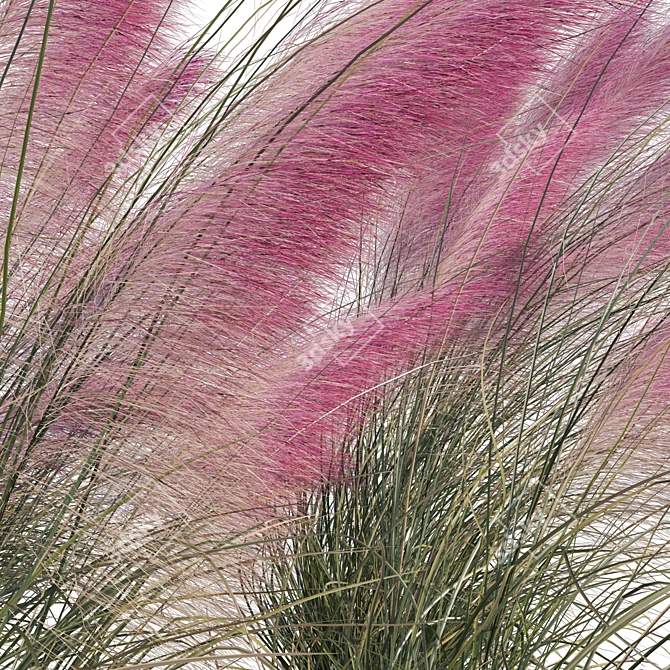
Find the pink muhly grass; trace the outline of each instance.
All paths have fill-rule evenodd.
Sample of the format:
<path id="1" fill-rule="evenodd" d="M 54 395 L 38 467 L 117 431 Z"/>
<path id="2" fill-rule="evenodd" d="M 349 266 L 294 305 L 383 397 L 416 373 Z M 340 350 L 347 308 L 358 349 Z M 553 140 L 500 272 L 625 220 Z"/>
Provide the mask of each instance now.
<path id="1" fill-rule="evenodd" d="M 480 152 L 476 172 L 463 195 L 446 182 L 439 199 L 450 210 L 441 257 L 430 288 L 372 307 L 372 313 L 350 327 L 308 372 L 288 373 L 269 402 L 282 407 L 268 437 L 286 471 L 300 470 L 302 459 L 316 459 L 315 469 L 329 468 L 331 435 L 340 435 L 344 425 L 357 425 L 360 408 L 388 389 L 395 376 L 417 364 L 427 349 L 437 353 L 450 342 L 467 342 L 474 331 L 478 348 L 497 312 L 513 299 L 521 305 L 539 288 L 532 279 L 547 262 L 547 245 L 572 227 L 586 225 L 578 204 L 591 179 L 597 180 L 621 164 L 628 170 L 618 177 L 619 189 L 599 197 L 598 208 L 632 212 L 626 218 L 613 215 L 587 240 L 594 258 L 580 261 L 579 273 L 585 284 L 592 273 L 614 280 L 622 268 L 641 273 L 667 255 L 667 208 L 657 183 L 660 168 L 644 164 L 648 159 L 640 148 L 662 122 L 667 90 L 664 75 L 668 55 L 666 29 L 649 38 L 649 11 L 642 6 L 600 17 L 604 26 L 586 38 L 579 73 L 569 61 L 565 68 L 555 67 L 554 82 L 541 73 L 538 84 L 553 92 L 554 108 L 539 103 L 530 113 L 531 127 L 541 122 L 544 134 L 542 146 L 497 179 Z M 571 266 L 572 248 L 561 250 L 563 270 Z M 520 81 L 516 101 L 533 90 L 526 81 Z M 466 142 L 465 131 L 455 126 L 447 136 Z M 621 181 L 645 184 L 645 189 L 624 190 Z M 468 180 L 467 163 L 457 174 L 458 181 Z M 596 300 L 608 302 L 607 288 Z M 497 159 L 496 153 L 487 148 L 488 160 Z M 442 116 L 429 119 L 438 129 Z M 528 127 L 515 127 L 517 133 L 528 133 Z M 619 263 L 607 260 L 619 256 Z"/>
<path id="2" fill-rule="evenodd" d="M 275 505 L 281 507 L 281 527 L 295 511 L 308 526 L 308 497 L 315 488 L 329 509 L 333 491 L 365 493 L 376 486 L 341 479 L 354 470 L 350 457 L 374 429 L 372 457 L 415 450 L 430 429 L 427 463 L 439 464 L 444 492 L 461 476 L 452 455 L 476 462 L 474 492 L 500 502 L 483 531 L 465 518 L 468 542 L 483 547 L 483 573 L 505 566 L 509 530 L 529 530 L 516 501 L 528 506 L 528 522 L 540 497 L 551 507 L 553 473 L 587 463 L 597 472 L 566 479 L 570 495 L 583 481 L 607 495 L 610 474 L 618 488 L 666 466 L 668 367 L 668 131 L 670 31 L 659 3 L 567 0 L 385 0 L 328 9 L 287 38 L 288 50 L 232 63 L 192 42 L 174 47 L 183 2 L 10 0 L 0 11 L 0 52 L 12 57 L 0 86 L 0 203 L 7 223 L 3 278 L 1 413 L 3 488 L 0 521 L 15 490 L 25 497 L 64 485 L 68 523 L 122 543 L 127 530 L 164 539 L 165 565 L 151 555 L 148 564 L 177 583 L 164 619 L 209 625 L 205 610 L 245 609 L 237 602 L 240 577 L 232 568 L 249 551 L 263 554 L 276 529 L 268 529 Z M 440 529 L 418 534 L 421 546 L 405 547 L 412 489 L 400 484 L 376 521 L 396 518 L 400 576 L 415 550 L 429 551 L 442 542 Z M 441 492 L 434 498 L 430 471 L 420 474 L 429 495 L 417 505 L 421 515 L 451 514 Z M 357 553 L 335 545 L 333 552 L 342 566 Z M 519 594 L 535 579 L 532 550 L 524 579 Z M 170 573 L 170 555 L 189 564 L 184 573 Z M 417 574 L 425 574 L 429 555 L 416 555 Z M 382 462 L 378 485 L 397 465 Z M 56 528 L 66 546 L 75 530 Z M 69 495 L 71 473 L 82 487 Z M 380 583 L 387 583 L 384 547 Z M 405 412 L 414 433 L 403 435 Z M 418 473 L 412 457 L 407 483 Z M 157 601 L 150 590 L 149 621 Z M 565 544 L 547 545 L 556 556 Z M 486 584 L 481 603 L 491 603 Z"/>
<path id="3" fill-rule="evenodd" d="M 7 329 L 34 303 L 34 288 L 48 286 L 46 311 L 63 305 L 68 355 L 38 406 L 49 428 L 41 439 L 57 450 L 65 438 L 82 446 L 106 431 L 127 442 L 141 444 L 143 468 L 189 465 L 179 476 L 252 482 L 262 490 L 278 479 L 296 486 L 322 470 L 345 425 L 357 425 L 364 408 L 422 360 L 458 345 L 477 352 L 487 337 L 499 342 L 507 331 L 503 321 L 488 331 L 501 309 L 525 305 L 547 279 L 542 269 L 572 217 L 586 226 L 578 203 L 589 177 L 606 163 L 613 170 L 657 124 L 664 95 L 667 30 L 648 36 L 654 15 L 642 2 L 614 8 L 605 2 L 385 2 L 373 5 L 298 51 L 197 150 L 197 156 L 177 164 L 175 177 L 157 197 L 106 217 L 114 203 L 124 203 L 121 171 L 108 182 L 110 166 L 140 164 L 142 134 L 131 148 L 139 127 L 146 134 L 186 98 L 197 96 L 198 63 L 185 71 L 156 28 L 175 24 L 163 3 L 116 2 L 109 6 L 57 2 L 43 68 L 25 180 L 40 187 L 19 203 L 11 257 Z M 631 183 L 630 195 L 604 194 L 598 207 L 631 208 L 643 218 L 615 232 L 605 224 L 588 247 L 600 250 L 582 272 L 612 278 L 603 258 L 637 259 L 627 244 L 646 224 L 652 237 L 662 222 L 653 195 L 633 195 L 636 175 L 655 171 L 639 166 L 619 179 Z M 357 299 L 370 310 L 346 323 L 305 371 L 305 342 L 323 337 L 348 311 L 354 282 L 344 282 L 354 257 L 370 264 L 357 271 L 365 289 Z M 540 138 L 522 161 L 500 171 L 506 150 L 500 134 Z M 9 119 L 25 114 L 31 79 L 9 68 L 18 83 L 3 103 Z M 20 47 L 35 62 L 47 3 L 37 3 Z M 9 4 L 2 34 L 13 36 L 27 9 L 24 3 Z M 561 250 L 564 265 L 584 259 L 583 245 Z M 5 141 L 9 154 L 17 155 L 20 139 L 8 126 Z M 644 264 L 663 256 L 666 236 L 662 234 Z M 68 301 L 83 295 L 80 316 L 73 321 Z M 47 281 L 56 259 L 67 259 L 62 274 Z M 5 202 L 11 202 L 12 174 L 4 173 Z M 74 56 L 68 48 L 75 34 L 84 46 Z M 342 289 L 345 307 L 327 307 Z M 48 335 L 35 330 L 32 343 Z"/>
<path id="4" fill-rule="evenodd" d="M 480 14 L 463 5 L 450 10 L 445 23 L 442 5 L 411 7 L 404 2 L 373 9 L 333 33 L 333 37 L 309 47 L 292 68 L 301 82 L 301 70 L 308 66 L 316 95 L 309 94 L 302 103 L 288 90 L 298 110 L 276 114 L 276 128 L 233 153 L 232 165 L 221 164 L 218 141 L 209 148 L 221 176 L 200 178 L 192 187 L 180 188 L 143 243 L 149 251 L 132 251 L 140 260 L 126 276 L 112 304 L 106 304 L 97 330 L 110 332 L 126 348 L 138 338 L 118 331 L 119 319 L 137 333 L 148 332 L 158 304 L 170 304 L 170 316 L 152 345 L 152 354 L 135 375 L 132 389 L 124 390 L 124 415 L 135 425 L 141 415 L 173 434 L 187 433 L 191 459 L 201 442 L 203 451 L 214 452 L 257 428 L 234 417 L 239 406 L 251 411 L 260 404 L 252 390 L 264 395 L 263 380 L 280 368 L 293 347 L 281 345 L 318 314 L 316 306 L 328 297 L 357 241 L 363 215 L 375 207 L 387 184 L 440 145 L 455 165 L 460 147 L 450 139 L 468 134 L 483 146 L 470 152 L 478 163 L 495 128 L 513 110 L 519 91 L 501 83 L 512 76 L 528 79 L 533 68 L 540 68 L 543 41 L 567 10 L 566 3 L 548 3 L 554 12 L 543 11 L 544 5 L 521 3 L 512 13 L 505 3 L 483 3 Z M 102 400 L 121 387 L 127 369 L 119 351 L 72 397 L 68 423 L 77 425 L 77 416 L 88 416 L 88 431 L 109 412 Z M 324 58 L 332 49 L 343 64 L 353 61 L 353 68 L 324 88 L 338 67 Z M 277 90 L 268 88 L 254 104 L 283 98 L 282 79 Z M 454 63 L 473 58 L 472 72 L 461 73 Z M 465 30 L 471 32 L 460 53 L 451 53 Z M 492 29 L 504 13 L 507 33 L 500 35 Z M 399 54 L 411 47 L 414 63 L 405 65 Z M 315 55 L 322 51 L 322 71 L 312 72 Z M 378 70 L 388 76 L 389 87 L 379 87 Z M 261 458 L 274 460 L 274 448 L 260 450 Z M 383 41 L 371 45 L 371 32 Z M 529 13 L 538 17 L 537 23 L 528 23 Z M 132 360 L 132 349 L 122 355 Z M 488 53 L 480 63 L 475 56 Z"/>
<path id="5" fill-rule="evenodd" d="M 101 334 L 99 321 L 120 265 L 108 251 L 119 231 L 118 180 L 111 175 L 116 163 L 138 164 L 138 134 L 165 122 L 199 75 L 197 63 L 181 67 L 182 55 L 176 54 L 162 35 L 176 20 L 165 16 L 169 2 L 56 3 L 11 1 L 2 8 L 0 46 L 7 59 L 0 94 L 0 144 L 3 155 L 0 190 L 7 222 L 3 286 L 8 299 L 3 305 L 2 429 L 5 448 L 3 463 L 11 456 L 16 468 L 32 449 L 29 441 L 42 442 L 39 459 L 51 452 L 63 455 L 72 449 L 81 454 L 98 438 L 132 369 L 132 358 L 114 357 L 103 341 L 114 334 Z M 100 363 L 110 358 L 106 371 Z"/>

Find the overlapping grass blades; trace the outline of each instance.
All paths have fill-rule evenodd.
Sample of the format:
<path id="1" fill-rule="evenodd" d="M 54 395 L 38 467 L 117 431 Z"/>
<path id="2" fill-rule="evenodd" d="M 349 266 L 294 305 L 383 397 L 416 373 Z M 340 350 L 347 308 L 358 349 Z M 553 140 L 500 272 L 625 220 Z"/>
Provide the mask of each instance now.
<path id="1" fill-rule="evenodd" d="M 220 648 L 225 640 L 240 632 L 238 613 L 230 609 L 230 593 L 216 570 L 221 568 L 219 556 L 230 556 L 245 539 L 212 537 L 204 521 L 182 518 L 138 519 L 136 514 L 120 513 L 122 498 L 113 490 L 119 486 L 104 485 L 91 464 L 62 467 L 59 473 L 31 472 L 40 479 L 32 484 L 32 490 L 14 491 L 3 518 L 1 555 L 2 613 L 0 668 L 35 668 L 118 667 L 159 658 L 202 656 Z"/>
<path id="2" fill-rule="evenodd" d="M 654 3 L 521 2 L 378 2 L 340 9 L 277 1 L 275 22 L 229 64 L 212 46 L 244 3 L 227 3 L 209 33 L 175 53 L 159 35 L 172 3 L 147 2 L 147 24 L 140 23 L 145 5 L 118 0 L 101 9 L 78 63 L 64 37 L 89 28 L 77 3 L 11 0 L 0 12 L 7 66 L 2 82 L 2 205 L 8 216 L 2 286 L 0 570 L 0 668 L 108 668 L 259 663 L 270 668 L 638 668 L 668 645 L 667 411 L 668 275 L 666 28 Z M 520 136 L 542 127 L 507 169 L 508 129 Z M 525 105 L 538 81 L 546 100 Z M 133 65 L 118 69 L 119 52 Z"/>
<path id="3" fill-rule="evenodd" d="M 608 454 L 595 459 L 584 453 L 587 417 L 594 410 L 589 378 L 565 394 L 569 372 L 583 361 L 580 341 L 570 353 L 539 362 L 540 378 L 528 389 L 526 376 L 513 368 L 529 363 L 522 350 L 507 358 L 500 385 L 501 351 L 490 351 L 481 362 L 455 355 L 419 373 L 373 414 L 351 449 L 352 475 L 306 496 L 295 507 L 294 535 L 277 541 L 263 579 L 248 585 L 250 596 L 265 612 L 274 612 L 262 637 L 270 651 L 285 654 L 281 668 L 549 668 L 644 667 L 648 656 L 668 643 L 667 614 L 670 580 L 668 569 L 667 470 L 636 478 L 625 471 L 625 458 Z"/>
<path id="4" fill-rule="evenodd" d="M 117 297 L 152 245 L 151 233 L 160 204 L 186 178 L 217 128 L 222 128 L 235 109 L 281 58 L 277 55 L 312 8 L 284 2 L 268 28 L 229 65 L 225 75 L 209 78 L 209 71 L 222 57 L 210 44 L 240 10 L 240 4 L 227 3 L 207 35 L 169 61 L 167 70 L 143 94 L 142 105 L 116 127 L 110 121 L 89 120 L 77 96 L 88 81 L 73 81 L 74 94 L 66 85 L 53 110 L 37 104 L 40 74 L 22 73 L 20 60 L 9 53 L 3 78 L 4 157 L 2 179 L 16 184 L 9 207 L 17 223 L 6 227 L 3 269 L 0 381 L 2 451 L 0 457 L 0 668 L 114 668 L 159 659 L 208 656 L 222 647 L 240 650 L 230 638 L 244 631 L 243 617 L 227 580 L 232 565 L 242 560 L 254 526 L 241 528 L 227 519 L 225 510 L 169 510 L 159 492 L 161 476 L 174 476 L 181 466 L 165 462 L 157 475 L 144 467 L 148 436 L 138 429 L 147 413 L 142 391 L 125 407 L 124 400 L 150 354 L 169 310 L 169 302 L 159 301 L 157 311 L 147 310 L 135 324 L 107 318 Z M 51 77 L 61 64 L 50 50 L 62 40 L 69 11 L 83 25 L 96 19 L 59 4 L 10 2 L 0 10 L 0 24 L 24 59 L 46 57 Z M 73 418 L 83 409 L 77 395 L 110 362 L 119 364 L 120 374 L 107 389 L 94 386 L 94 400 L 82 412 L 93 411 L 81 422 Z M 20 81 L 33 99 L 28 115 L 6 103 Z M 133 78 L 116 100 L 110 92 L 104 102 L 118 107 L 133 99 Z M 56 112 L 52 145 L 33 139 Z M 71 162 L 59 142 L 81 145 Z M 295 24 L 276 28 L 287 13 L 299 11 Z M 82 138 L 63 135 L 71 118 Z M 148 336 L 142 341 L 131 333 L 146 324 Z M 140 345 L 122 353 L 124 336 Z M 23 131 L 24 141 L 14 155 L 14 137 Z M 157 29 L 149 25 L 126 27 L 127 32 Z M 14 158 L 31 170 L 16 174 Z M 89 124 L 100 133 L 89 146 Z M 107 58 L 103 48 L 91 61 Z M 60 22 L 56 29 L 51 21 L 55 12 Z M 229 33 L 224 48 L 237 38 Z M 52 210 L 39 209 L 45 200 Z"/>
<path id="5" fill-rule="evenodd" d="M 365 422 L 343 452 L 345 476 L 301 496 L 293 509 L 293 535 L 279 536 L 266 554 L 268 564 L 262 577 L 245 584 L 249 599 L 269 617 L 260 635 L 268 650 L 279 655 L 278 668 L 342 669 L 405 668 L 658 668 L 670 643 L 670 539 L 667 500 L 670 475 L 665 458 L 646 459 L 644 450 L 662 444 L 663 414 L 647 414 L 643 409 L 656 384 L 664 385 L 665 344 L 647 366 L 640 364 L 667 327 L 669 285 L 665 261 L 644 272 L 628 265 L 612 276 L 589 277 L 589 261 L 571 265 L 571 254 L 593 235 L 593 222 L 579 211 L 593 212 L 596 196 L 576 200 L 569 220 L 581 222 L 568 230 L 535 279 L 531 297 L 501 311 L 491 323 L 487 339 L 444 344 L 440 357 L 424 360 L 367 413 Z M 631 405 L 625 369 L 645 369 Z M 596 224 L 601 233 L 614 222 L 605 219 Z M 557 267 L 565 272 L 564 282 L 556 278 Z M 600 194 L 597 176 L 591 188 Z"/>

